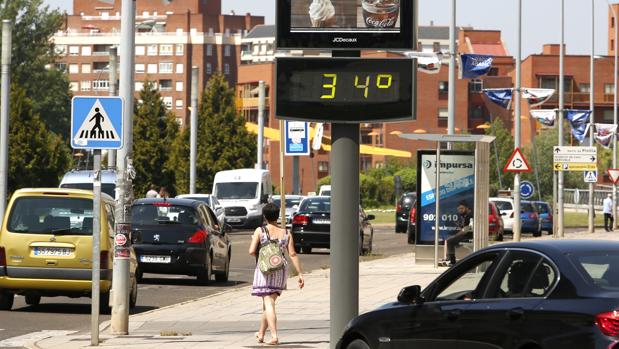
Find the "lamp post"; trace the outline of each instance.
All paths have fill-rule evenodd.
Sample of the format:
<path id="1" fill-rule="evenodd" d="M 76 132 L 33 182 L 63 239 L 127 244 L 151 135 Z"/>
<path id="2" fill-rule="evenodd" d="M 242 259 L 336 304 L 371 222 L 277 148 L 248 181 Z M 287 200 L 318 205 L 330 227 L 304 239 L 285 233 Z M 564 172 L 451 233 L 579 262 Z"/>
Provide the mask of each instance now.
<path id="1" fill-rule="evenodd" d="M 595 79 L 594 75 L 595 71 L 594 67 L 595 61 L 595 0 L 591 0 L 592 12 L 591 16 L 592 20 L 592 28 L 590 68 L 590 106 L 591 112 L 589 134 L 589 146 L 593 148 L 594 144 L 593 136 L 594 137 L 593 129 L 594 125 L 594 117 L 595 113 L 594 111 L 595 103 L 594 99 L 595 95 L 594 90 L 594 86 Z M 589 200 L 588 205 L 589 209 L 588 216 L 588 232 L 593 234 L 595 230 L 594 223 L 594 184 L 589 182 Z"/>
<path id="2" fill-rule="evenodd" d="M 608 3 L 613 15 L 614 39 L 614 81 L 613 104 L 613 122 L 616 126 L 618 122 L 618 102 L 617 98 L 618 78 L 618 49 L 619 27 L 617 21 L 618 20 L 616 11 L 612 4 Z M 613 136 L 613 150 L 612 167 L 617 169 L 617 136 L 616 132 Z M 615 216 L 617 211 L 617 187 L 615 183 L 613 183 L 612 194 L 612 202 L 613 200 L 612 208 L 613 216 Z M 613 230 L 617 228 L 617 223 L 614 219 L 612 228 Z"/>

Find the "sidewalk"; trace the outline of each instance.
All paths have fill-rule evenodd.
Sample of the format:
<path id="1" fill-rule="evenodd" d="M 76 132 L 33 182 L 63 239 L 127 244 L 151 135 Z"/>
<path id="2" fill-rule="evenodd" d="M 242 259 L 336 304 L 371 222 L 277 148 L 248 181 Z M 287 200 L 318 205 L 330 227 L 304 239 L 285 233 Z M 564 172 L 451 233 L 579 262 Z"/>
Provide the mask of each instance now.
<path id="1" fill-rule="evenodd" d="M 250 348 L 261 347 L 253 336 L 258 327 L 262 307 L 260 298 L 250 296 L 250 287 L 243 287 L 201 299 L 130 316 L 130 336 L 110 336 L 107 324 L 102 324 L 101 343 L 100 348 Z M 306 286 L 302 291 L 296 287 L 296 278 L 290 279 L 289 288 L 278 301 L 277 311 L 280 348 L 329 348 L 329 270 L 318 270 L 304 275 Z M 399 256 L 360 263 L 360 313 L 372 310 L 383 304 L 395 301 L 401 287 L 416 284 L 426 286 L 445 269 L 436 270 L 431 266 L 414 265 L 413 253 Z M 59 348 L 68 349 L 90 347 L 90 333 L 81 334 L 63 335 L 44 339 L 32 344 L 30 348 L 50 349 Z"/>
<path id="2" fill-rule="evenodd" d="M 259 298 L 250 296 L 250 287 L 243 287 L 200 299 L 130 316 L 130 336 L 113 336 L 109 334 L 109 327 L 104 323 L 102 327 L 100 348 L 136 348 L 260 348 L 253 336 L 258 327 L 261 311 L 261 302 Z M 298 289 L 294 278 L 289 281 L 289 288 L 278 301 L 278 323 L 280 342 L 279 348 L 329 348 L 329 270 L 318 270 L 305 275 L 306 287 L 302 290 Z M 402 287 L 416 284 L 426 286 L 446 269 L 435 269 L 429 265 L 414 265 L 413 253 L 360 263 L 360 313 L 367 312 L 394 300 Z M 90 346 L 90 333 L 62 334 L 32 343 L 28 348 L 47 349 L 64 349 L 85 348 Z M 598 228 L 596 234 L 589 234 L 585 231 L 567 234 L 565 239 L 595 239 L 618 240 L 619 232 L 606 232 Z M 552 239 L 552 236 L 544 235 L 542 239 Z"/>

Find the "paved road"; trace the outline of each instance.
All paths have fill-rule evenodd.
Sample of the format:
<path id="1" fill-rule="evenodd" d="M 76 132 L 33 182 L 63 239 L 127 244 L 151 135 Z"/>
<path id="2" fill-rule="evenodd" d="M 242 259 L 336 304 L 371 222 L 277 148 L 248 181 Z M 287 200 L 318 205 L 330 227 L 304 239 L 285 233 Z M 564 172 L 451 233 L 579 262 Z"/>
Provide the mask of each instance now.
<path id="1" fill-rule="evenodd" d="M 139 313 L 182 302 L 211 295 L 233 287 L 238 287 L 250 283 L 253 277 L 255 260 L 247 254 L 251 231 L 236 231 L 231 234 L 232 245 L 232 258 L 230 282 L 222 285 L 214 282 L 206 286 L 198 286 L 193 277 L 145 274 L 143 283 L 139 285 L 138 307 L 132 313 Z M 43 298 L 42 303 L 35 307 L 26 305 L 23 297 L 16 297 L 14 306 L 12 311 L 0 311 L 0 342 L 5 339 L 45 330 L 89 331 L 90 325 L 90 299 L 86 298 L 75 299 L 65 298 Z M 392 227 L 381 226 L 375 227 L 374 248 L 374 254 L 363 259 L 374 258 L 411 252 L 411 248 L 406 242 L 405 234 L 395 234 Z M 328 250 L 317 249 L 312 255 L 300 255 L 302 266 L 305 271 L 330 267 Z M 100 316 L 100 322 L 108 320 L 110 316 Z"/>

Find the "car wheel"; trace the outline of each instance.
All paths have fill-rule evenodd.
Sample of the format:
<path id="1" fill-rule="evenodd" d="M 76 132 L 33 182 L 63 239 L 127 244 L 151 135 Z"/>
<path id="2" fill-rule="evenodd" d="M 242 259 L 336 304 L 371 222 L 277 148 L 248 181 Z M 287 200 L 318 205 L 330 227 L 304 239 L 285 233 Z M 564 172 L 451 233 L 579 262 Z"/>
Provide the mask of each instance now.
<path id="1" fill-rule="evenodd" d="M 34 306 L 39 305 L 41 300 L 41 296 L 33 295 L 26 295 L 25 297 L 25 301 L 27 305 L 31 305 Z"/>
<path id="2" fill-rule="evenodd" d="M 14 302 L 14 294 L 12 293 L 5 292 L 1 290 L 0 291 L 0 310 L 11 310 L 12 307 Z"/>
<path id="3" fill-rule="evenodd" d="M 207 259 L 207 265 L 205 269 L 200 271 L 197 276 L 197 280 L 199 284 L 204 285 L 208 284 L 212 277 L 212 261 L 210 257 L 210 255 Z"/>
<path id="4" fill-rule="evenodd" d="M 135 308 L 137 304 L 138 290 L 138 283 L 137 278 L 133 280 L 132 285 L 129 301 L 129 305 L 130 309 L 131 309 Z"/>
<path id="5" fill-rule="evenodd" d="M 137 284 L 138 283 L 142 283 L 143 281 L 143 271 L 138 267 L 135 272 L 135 276 Z"/>
<path id="6" fill-rule="evenodd" d="M 227 282 L 229 278 L 229 273 L 231 257 L 230 251 L 228 251 L 228 259 L 225 267 L 225 271 L 223 273 L 215 275 L 217 283 L 218 282 Z"/>
<path id="7" fill-rule="evenodd" d="M 503 241 L 504 237 L 504 233 L 503 232 L 499 232 L 496 237 L 496 240 L 494 241 Z"/>
<path id="8" fill-rule="evenodd" d="M 110 314 L 112 309 L 110 305 L 110 294 L 109 292 L 107 293 L 101 293 L 100 296 L 99 310 L 101 314 Z"/>
<path id="9" fill-rule="evenodd" d="M 357 339 L 353 341 L 346 346 L 346 349 L 371 349 L 369 345 L 362 340 L 361 339 Z"/>
<path id="10" fill-rule="evenodd" d="M 304 254 L 311 254 L 312 252 L 312 247 L 310 246 L 306 246 L 301 248 L 301 253 Z"/>
<path id="11" fill-rule="evenodd" d="M 542 234 L 542 232 L 543 231 L 539 230 L 533 233 L 534 238 L 535 237 L 540 237 Z"/>

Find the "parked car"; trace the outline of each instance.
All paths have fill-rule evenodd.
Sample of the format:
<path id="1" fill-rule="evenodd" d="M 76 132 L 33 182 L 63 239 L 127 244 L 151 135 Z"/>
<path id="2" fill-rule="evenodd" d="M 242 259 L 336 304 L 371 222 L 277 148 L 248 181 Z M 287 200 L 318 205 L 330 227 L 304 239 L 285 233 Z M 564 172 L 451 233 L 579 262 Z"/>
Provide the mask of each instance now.
<path id="1" fill-rule="evenodd" d="M 615 241 L 547 240 L 531 242 L 500 244 L 473 253 L 442 274 L 421 292 L 421 286 L 410 286 L 401 290 L 395 302 L 357 317 L 350 322 L 336 347 L 340 349 L 461 348 L 546 349 L 582 348 L 601 349 L 619 349 L 619 243 Z"/>
<path id="2" fill-rule="evenodd" d="M 298 195 L 285 195 L 286 207 L 286 226 L 291 228 L 292 222 L 292 217 L 297 211 L 299 207 L 300 203 L 305 197 Z M 279 207 L 281 207 L 281 195 L 276 195 L 272 197 L 272 202 Z M 277 224 L 281 224 L 281 217 L 278 218 Z"/>
<path id="3" fill-rule="evenodd" d="M 183 194 L 176 196 L 176 198 L 196 200 L 201 201 L 207 204 L 211 209 L 214 213 L 217 218 L 218 222 L 221 224 L 225 223 L 225 211 L 224 207 L 220 204 L 218 200 L 214 195 L 208 194 Z"/>
<path id="4" fill-rule="evenodd" d="M 504 233 L 504 226 L 503 219 L 501 215 L 501 211 L 497 207 L 496 203 L 491 201 L 489 204 L 489 234 L 495 237 L 495 241 L 503 241 Z"/>
<path id="5" fill-rule="evenodd" d="M 395 220 L 396 222 L 395 227 L 396 233 L 403 233 L 407 232 L 410 214 L 412 208 L 416 201 L 416 192 L 408 192 L 401 195 L 397 203 L 396 207 Z"/>
<path id="6" fill-rule="evenodd" d="M 331 196 L 331 185 L 321 185 L 319 189 L 318 197 L 319 196 Z"/>
<path id="7" fill-rule="evenodd" d="M 546 231 L 549 235 L 553 233 L 553 220 L 552 209 L 551 205 L 547 202 L 539 201 L 533 201 L 536 208 L 541 221 L 542 231 Z"/>
<path id="8" fill-rule="evenodd" d="M 64 175 L 60 183 L 59 187 L 62 188 L 80 189 L 87 190 L 93 190 L 94 171 L 90 170 L 71 170 Z M 116 170 L 101 170 L 101 188 L 102 192 L 115 199 L 115 194 L 117 175 Z"/>
<path id="9" fill-rule="evenodd" d="M 199 283 L 204 284 L 210 282 L 214 273 L 217 281 L 224 282 L 228 281 L 231 257 L 231 243 L 227 235 L 231 230 L 230 226 L 220 224 L 209 206 L 200 201 L 184 199 L 139 199 L 134 202 L 131 209 L 132 217 L 132 229 L 136 241 L 134 246 L 138 259 L 138 280 L 142 279 L 143 273 L 176 274 L 196 276 Z"/>
<path id="10" fill-rule="evenodd" d="M 317 196 L 315 197 L 308 197 L 301 202 L 299 209 L 293 217 L 292 224 L 292 232 L 295 244 L 295 251 L 302 253 L 311 253 L 313 248 L 330 248 L 330 242 L 331 218 L 330 214 L 331 206 L 331 197 Z M 359 248 L 360 254 L 366 253 L 371 253 L 373 240 L 373 228 L 369 222 L 376 218 L 372 215 L 367 215 L 361 207 L 359 207 L 359 225 L 360 231 Z"/>
<path id="11" fill-rule="evenodd" d="M 532 233 L 535 238 L 541 236 L 542 228 L 541 222 L 537 210 L 535 206 L 532 202 L 528 201 L 521 201 L 521 232 L 526 233 Z"/>
<path id="12" fill-rule="evenodd" d="M 0 310 L 10 310 L 13 304 L 15 295 L 25 296 L 25 302 L 29 305 L 38 305 L 43 297 L 67 296 L 72 297 L 91 297 L 92 286 L 93 192 L 86 190 L 41 188 L 43 189 L 20 189 L 13 194 L 8 206 L 0 234 Z M 112 277 L 114 242 L 114 199 L 102 192 L 100 216 L 100 267 L 101 271 L 100 292 L 100 310 L 106 313 L 110 311 L 109 299 L 112 282 Z M 131 249 L 130 260 L 130 307 L 135 307 L 137 301 L 138 289 L 135 275 L 137 266 L 135 254 Z"/>
<path id="13" fill-rule="evenodd" d="M 407 238 L 408 244 L 415 244 L 416 240 L 416 205 L 417 207 L 416 196 L 411 206 L 410 211 L 408 217 L 407 234 Z"/>
<path id="14" fill-rule="evenodd" d="M 499 198 L 491 197 L 488 201 L 495 203 L 497 207 L 501 213 L 501 217 L 503 218 L 504 227 L 504 231 L 511 234 L 513 230 L 514 216 L 514 202 L 512 198 L 502 198 L 504 197 Z"/>

